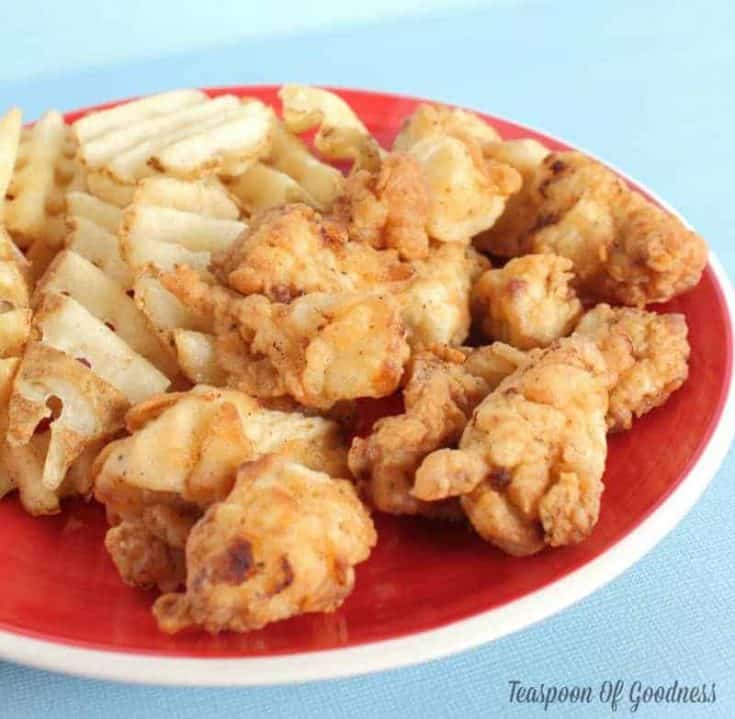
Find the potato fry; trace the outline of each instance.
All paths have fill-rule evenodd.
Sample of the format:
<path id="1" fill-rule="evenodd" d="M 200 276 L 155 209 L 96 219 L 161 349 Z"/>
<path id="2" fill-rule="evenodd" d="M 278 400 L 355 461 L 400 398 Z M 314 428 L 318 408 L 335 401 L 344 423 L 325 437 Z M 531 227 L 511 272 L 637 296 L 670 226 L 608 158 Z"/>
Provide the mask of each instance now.
<path id="1" fill-rule="evenodd" d="M 294 179 L 306 191 L 316 204 L 317 209 L 327 209 L 342 192 L 345 178 L 336 168 L 322 162 L 311 153 L 305 144 L 296 136 L 290 133 L 282 123 L 276 122 L 272 129 L 270 154 L 267 159 L 267 163 Z"/>
<path id="2" fill-rule="evenodd" d="M 216 386 L 224 386 L 226 382 L 226 374 L 216 362 L 215 339 L 214 335 L 183 329 L 173 329 L 172 335 L 180 368 L 185 376 L 195 384 L 204 384 Z"/>
<path id="3" fill-rule="evenodd" d="M 204 92 L 192 89 L 170 91 L 146 97 L 105 110 L 91 112 L 76 121 L 73 126 L 76 134 L 81 142 L 87 142 L 92 139 L 115 129 L 138 123 L 143 119 L 171 113 L 186 107 L 204 102 L 207 97 Z"/>
<path id="4" fill-rule="evenodd" d="M 1 313 L 0 314 L 0 357 L 5 358 L 17 356 L 21 354 L 30 334 L 32 310 L 25 308 L 17 308 Z"/>
<path id="5" fill-rule="evenodd" d="M 381 148 L 365 126 L 345 101 L 336 94 L 320 88 L 297 85 L 284 85 L 278 93 L 282 103 L 285 126 L 293 133 L 300 133 L 317 128 L 314 144 L 319 153 L 330 160 L 350 160 L 355 162 L 358 168 L 365 168 L 371 171 L 379 169 L 382 152 Z"/>
<path id="6" fill-rule="evenodd" d="M 21 268 L 20 264 L 12 260 L 0 260 L 0 311 L 13 308 L 22 307 L 28 307 L 30 303 L 29 290 L 27 276 Z"/>
<path id="7" fill-rule="evenodd" d="M 66 244 L 67 249 L 72 250 L 86 259 L 101 270 L 125 289 L 132 287 L 133 281 L 133 274 L 129 265 L 122 259 L 118 237 L 93 221 L 82 216 L 77 216 L 70 219 L 71 231 L 67 237 Z"/>
<path id="8" fill-rule="evenodd" d="M 218 219 L 167 207 L 161 207 L 145 204 L 134 204 L 124 212 L 120 235 L 125 240 L 132 242 L 140 240 L 152 240 L 162 243 L 179 245 L 193 252 L 212 252 L 225 249 L 246 229 L 247 225 L 236 220 Z"/>
<path id="9" fill-rule="evenodd" d="M 211 179 L 193 182 L 189 182 L 166 176 L 152 176 L 139 182 L 134 193 L 133 202 L 139 205 L 151 205 L 194 213 L 206 217 L 225 220 L 237 220 L 241 214 L 239 208 L 220 181 Z"/>
<path id="10" fill-rule="evenodd" d="M 148 361 L 130 348 L 128 344 L 75 300 L 64 295 L 53 293 L 46 293 L 33 318 L 33 333 L 45 345 L 61 351 L 87 365 L 94 373 L 120 391 L 132 405 L 156 393 L 165 391 L 170 384 L 168 378 Z"/>
<path id="11" fill-rule="evenodd" d="M 237 116 L 220 124 L 198 132 L 166 146 L 150 158 L 150 164 L 159 171 L 166 172 L 185 179 L 191 179 L 208 175 L 224 169 L 230 172 L 243 170 L 248 161 L 254 161 L 268 153 L 270 141 L 269 135 L 272 124 L 272 111 L 259 101 L 251 100 L 242 104 Z"/>
<path id="12" fill-rule="evenodd" d="M 59 488 L 71 464 L 91 442 L 111 435 L 124 426 L 124 416 L 130 404 L 123 394 L 76 359 L 56 349 L 34 342 L 26 350 L 14 380 L 8 411 L 8 427 L 6 441 L 11 448 L 25 445 L 31 440 L 39 423 L 45 419 L 51 419 L 49 444 L 42 471 L 42 483 L 46 489 L 54 491 Z"/>
<path id="13" fill-rule="evenodd" d="M 225 182 L 228 189 L 237 199 L 243 208 L 251 215 L 264 210 L 287 204 L 301 202 L 317 208 L 319 204 L 302 186 L 286 173 L 257 161 L 246 172 L 238 176 L 226 178 Z"/>
<path id="14" fill-rule="evenodd" d="M 9 186 L 16 160 L 20 139 L 22 118 L 22 114 L 19 108 L 11 108 L 0 120 L 0 224 L 3 219 L 3 211 L 5 196 Z"/>
<path id="15" fill-rule="evenodd" d="M 208 267 L 210 256 L 209 251 L 192 251 L 178 244 L 157 241 L 138 234 L 131 236 L 124 233 L 120 239 L 120 247 L 122 255 L 129 268 L 136 274 L 147 271 L 152 268 L 157 271 L 170 271 L 178 265 L 187 265 L 196 270 L 204 277 L 209 277 Z"/>
<path id="16" fill-rule="evenodd" d="M 45 461 L 49 443 L 50 433 L 45 433 L 33 436 L 27 444 L 16 447 L 12 447 L 6 444 L 0 450 L 0 465 L 4 466 L 10 481 L 14 487 L 18 488 L 21 503 L 26 512 L 33 516 L 40 516 L 56 514 L 60 511 L 59 500 L 57 493 L 45 487 L 42 480 Z"/>
<path id="17" fill-rule="evenodd" d="M 7 468 L 2 460 L 2 446 L 4 445 L 8 422 L 7 411 L 14 377 L 20 362 L 19 357 L 0 359 L 0 499 L 15 488 L 15 483 Z"/>
<path id="18" fill-rule="evenodd" d="M 114 127 L 85 141 L 80 139 L 82 161 L 89 169 L 103 169 L 112 177 L 121 183 L 132 183 L 151 172 L 146 166 L 153 153 L 168 143 L 185 137 L 195 127 L 208 127 L 224 118 L 231 117 L 239 107 L 239 99 L 228 94 L 210 101 L 204 100 L 166 114 L 151 116 Z"/>
<path id="19" fill-rule="evenodd" d="M 73 158 L 75 150 L 67 146 L 67 128 L 61 115 L 55 111 L 49 111 L 29 130 L 23 133 L 16 163 L 7 193 L 7 201 L 5 207 L 5 220 L 7 228 L 20 247 L 25 248 L 41 238 L 51 245 L 60 245 L 64 233 L 63 216 L 65 209 L 63 189 L 72 178 L 67 176 L 57 176 L 57 166 L 66 152 L 71 154 L 66 156 Z"/>
<path id="20" fill-rule="evenodd" d="M 94 196 L 105 202 L 113 205 L 119 208 L 124 208 L 132 201 L 135 190 L 135 184 L 126 184 L 118 182 L 104 172 L 99 170 L 87 172 L 87 183 L 88 191 Z"/>
<path id="21" fill-rule="evenodd" d="M 152 327 L 168 338 L 168 330 L 181 329 L 207 333 L 212 331 L 211 320 L 196 315 L 187 308 L 154 277 L 143 274 L 136 279 L 134 287 L 134 300 L 139 309 L 144 313 Z"/>
<path id="22" fill-rule="evenodd" d="M 76 191 L 67 192 L 66 200 L 67 204 L 67 215 L 71 217 L 84 217 L 110 233 L 115 234 L 119 227 L 122 217 L 122 213 L 119 207 L 108 203 L 89 193 Z"/>
<path id="23" fill-rule="evenodd" d="M 101 321 L 109 327 L 133 349 L 148 360 L 171 379 L 178 374 L 177 365 L 171 353 L 149 326 L 145 316 L 117 282 L 80 255 L 70 250 L 66 250 L 58 255 L 35 289 L 34 296 L 34 305 L 39 304 L 45 294 L 53 292 L 70 296 Z"/>

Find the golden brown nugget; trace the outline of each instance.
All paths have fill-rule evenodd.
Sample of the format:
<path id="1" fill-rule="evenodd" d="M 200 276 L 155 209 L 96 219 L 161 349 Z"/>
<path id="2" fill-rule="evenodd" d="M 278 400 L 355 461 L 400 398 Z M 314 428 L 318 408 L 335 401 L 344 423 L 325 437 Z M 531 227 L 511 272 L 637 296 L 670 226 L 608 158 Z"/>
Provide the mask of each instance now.
<path id="1" fill-rule="evenodd" d="M 707 248 L 702 238 L 684 226 L 679 220 L 631 189 L 608 168 L 578 152 L 558 152 L 549 154 L 540 166 L 533 182 L 533 212 L 528 214 L 526 223 L 518 223 L 516 239 L 504 241 L 515 243 L 519 254 L 549 252 L 572 259 L 579 292 L 590 298 L 638 307 L 655 302 L 664 302 L 698 284 L 707 260 Z M 493 252 L 492 242 L 483 246 Z"/>
<path id="2" fill-rule="evenodd" d="M 384 286 L 409 279 L 414 272 L 409 265 L 401 262 L 395 251 L 380 252 L 367 244 L 350 241 L 346 230 L 343 225 L 303 204 L 292 204 L 261 213 L 244 233 L 228 248 L 213 255 L 211 269 L 220 281 L 243 295 L 258 293 L 278 302 L 288 302 L 302 295 L 314 292 L 335 292 L 356 291 Z"/>
<path id="3" fill-rule="evenodd" d="M 665 403 L 671 394 L 687 380 L 690 349 L 687 338 L 688 330 L 685 317 L 680 314 L 658 314 L 641 310 L 600 304 L 585 314 L 577 326 L 575 334 L 589 338 L 598 345 L 611 371 L 617 378 L 611 390 L 607 420 L 609 432 L 630 429 L 634 419 Z"/>
<path id="4" fill-rule="evenodd" d="M 418 468 L 413 495 L 427 502 L 457 495 L 474 528 L 484 538 L 512 555 L 529 555 L 548 545 L 559 546 L 580 542 L 590 533 L 598 519 L 607 446 L 605 417 L 607 412 L 610 377 L 603 356 L 591 341 L 580 338 L 564 338 L 545 350 L 535 350 L 529 361 L 500 383 L 476 409 L 459 442 L 459 450 L 441 449 L 429 455 Z"/>
<path id="5" fill-rule="evenodd" d="M 349 466 L 367 500 L 376 509 L 393 514 L 418 514 L 434 517 L 461 517 L 457 501 L 424 502 L 411 495 L 415 471 L 426 456 L 438 448 L 449 446 L 457 442 L 475 407 L 503 378 L 514 371 L 525 359 L 525 354 L 500 343 L 465 351 L 443 346 L 420 352 L 413 358 L 407 383 L 403 393 L 404 413 L 377 420 L 367 438 L 354 438 L 348 457 Z"/>
<path id="6" fill-rule="evenodd" d="M 306 468 L 277 455 L 269 455 L 241 467 L 234 488 L 226 499 L 211 506 L 190 533 L 186 546 L 187 583 L 185 593 L 165 594 L 155 602 L 154 613 L 162 630 L 171 633 L 195 624 L 212 633 L 228 630 L 242 632 L 258 629 L 269 623 L 304 613 L 334 611 L 352 591 L 355 581 L 355 565 L 366 560 L 377 538 L 370 516 L 359 500 L 352 484 Z"/>
<path id="7" fill-rule="evenodd" d="M 523 350 L 547 346 L 557 339 L 570 333 L 583 311 L 582 305 L 571 285 L 573 277 L 571 272 L 572 264 L 570 260 L 555 255 L 538 254 L 512 259 L 501 269 L 492 269 L 484 272 L 474 284 L 472 292 L 473 313 L 475 320 L 488 339 L 501 341 Z"/>
<path id="8" fill-rule="evenodd" d="M 188 531 L 207 506 L 226 497 L 232 487 L 239 465 L 270 452 L 278 452 L 316 470 L 340 476 L 347 474 L 345 445 L 338 424 L 320 417 L 308 417 L 296 412 L 284 412 L 266 409 L 255 399 L 235 390 L 198 386 L 188 392 L 162 394 L 138 405 L 127 413 L 126 423 L 130 436 L 112 442 L 99 454 L 92 468 L 95 498 L 104 505 L 116 526 L 109 530 L 106 546 L 126 583 L 172 590 L 182 578 L 183 551 Z"/>
<path id="9" fill-rule="evenodd" d="M 368 293 L 310 294 L 296 299 L 289 304 L 275 303 L 260 295 L 237 296 L 220 286 L 206 284 L 192 269 L 180 267 L 173 273 L 163 276 L 164 285 L 194 312 L 214 318 L 218 362 L 229 375 L 229 383 L 254 396 L 263 397 L 290 396 L 306 407 L 327 410 L 339 401 L 365 397 L 389 396 L 397 388 L 410 353 L 398 305 L 392 295 Z"/>
<path id="10" fill-rule="evenodd" d="M 352 174 L 346 181 L 344 195 L 337 200 L 334 210 L 335 216 L 346 224 L 351 240 L 367 244 L 377 249 L 396 249 L 403 259 L 419 259 L 427 256 L 430 247 L 427 229 L 430 207 L 429 188 L 416 159 L 405 153 L 390 153 L 382 159 L 380 170 L 376 172 L 361 170 Z"/>

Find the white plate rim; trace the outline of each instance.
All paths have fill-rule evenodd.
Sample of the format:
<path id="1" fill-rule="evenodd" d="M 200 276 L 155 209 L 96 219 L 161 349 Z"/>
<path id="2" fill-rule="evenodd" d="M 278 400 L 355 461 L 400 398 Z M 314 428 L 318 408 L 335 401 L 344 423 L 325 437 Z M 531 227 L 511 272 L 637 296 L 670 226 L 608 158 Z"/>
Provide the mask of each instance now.
<path id="1" fill-rule="evenodd" d="M 521 630 L 550 617 L 580 601 L 622 574 L 658 544 L 688 513 L 713 479 L 725 458 L 735 435 L 735 371 L 734 367 L 719 422 L 697 461 L 674 491 L 637 527 L 595 559 L 552 583 L 507 604 L 443 626 L 401 637 L 344 648 L 266 657 L 220 658 L 193 658 L 111 650 L 99 650 L 34 638 L 23 634 L 0 630 L 0 658 L 31 667 L 81 677 L 149 685 L 226 687 L 275 685 L 342 678 L 404 667 L 442 658 L 477 647 Z M 735 291 L 724 268 L 714 253 L 710 251 L 709 262 L 723 295 L 731 328 L 735 336 Z M 595 155 L 539 129 L 526 128 L 577 149 L 605 164 L 626 180 L 634 184 L 660 205 L 687 224 L 681 215 L 645 185 Z"/>

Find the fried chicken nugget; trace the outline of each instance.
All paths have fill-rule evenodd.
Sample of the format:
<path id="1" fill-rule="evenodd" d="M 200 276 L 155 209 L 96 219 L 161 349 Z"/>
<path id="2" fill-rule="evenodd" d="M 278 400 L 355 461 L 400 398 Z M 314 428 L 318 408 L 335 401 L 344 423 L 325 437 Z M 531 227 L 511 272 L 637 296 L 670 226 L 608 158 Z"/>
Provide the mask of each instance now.
<path id="1" fill-rule="evenodd" d="M 462 110 L 438 106 L 422 105 L 406 120 L 393 145 L 393 151 L 406 152 L 418 161 L 429 188 L 430 203 L 428 221 L 428 234 L 437 241 L 469 244 L 473 236 L 491 227 L 503 212 L 508 198 L 519 190 L 522 182 L 521 176 L 512 166 L 483 155 L 482 143 L 498 141 L 499 137 L 492 127 L 477 116 Z"/>
<path id="2" fill-rule="evenodd" d="M 159 585 L 163 590 L 175 588 L 183 579 L 183 552 L 188 532 L 207 506 L 226 497 L 233 485 L 238 465 L 269 452 L 279 452 L 315 470 L 339 476 L 347 474 L 346 449 L 338 424 L 322 418 L 264 409 L 256 399 L 234 390 L 213 388 L 200 385 L 187 392 L 159 395 L 132 408 L 127 414 L 126 423 L 131 436 L 112 442 L 99 454 L 92 467 L 95 497 L 106 506 L 109 516 L 116 525 L 107 532 L 106 545 L 125 582 L 138 586 Z"/>
<path id="3" fill-rule="evenodd" d="M 610 370 L 618 377 L 611 390 L 607 417 L 608 431 L 613 432 L 630 429 L 634 417 L 639 417 L 665 402 L 687 380 L 690 349 L 687 338 L 688 330 L 685 318 L 682 314 L 658 314 L 632 308 L 617 307 L 601 304 L 584 314 L 574 334 L 592 339 L 601 351 Z"/>
<path id="4" fill-rule="evenodd" d="M 192 269 L 180 267 L 174 272 L 162 277 L 163 284 L 194 312 L 213 317 L 219 363 L 228 374 L 230 384 L 258 397 L 274 397 L 289 395 L 306 407 L 327 410 L 339 401 L 365 397 L 389 396 L 398 386 L 410 351 L 397 302 L 390 294 L 360 293 L 312 293 L 296 299 L 289 304 L 273 303 L 259 294 L 240 298 L 220 286 L 207 285 Z"/>
<path id="5" fill-rule="evenodd" d="M 415 276 L 405 285 L 395 285 L 395 295 L 399 305 L 403 322 L 408 331 L 408 342 L 415 351 L 436 344 L 460 345 L 468 336 L 471 322 L 470 298 L 473 282 L 489 265 L 488 261 L 471 247 L 467 247 L 454 243 L 432 244 L 427 258 L 411 262 Z"/>
<path id="6" fill-rule="evenodd" d="M 698 284 L 707 260 L 707 249 L 703 239 L 671 215 L 628 187 L 611 170 L 578 152 L 559 152 L 548 155 L 538 169 L 533 185 L 534 210 L 526 216 L 526 225 L 518 223 L 516 239 L 506 238 L 505 243 L 515 242 L 520 255 L 532 252 L 550 252 L 572 259 L 580 293 L 599 300 L 641 307 L 649 303 L 666 301 Z M 484 248 L 494 250 L 492 243 Z"/>
<path id="7" fill-rule="evenodd" d="M 571 285 L 573 276 L 571 272 L 572 262 L 566 258 L 550 254 L 528 255 L 511 260 L 501 269 L 491 269 L 483 273 L 475 283 L 472 290 L 472 302 L 474 318 L 487 338 L 502 341 L 523 350 L 547 346 L 557 339 L 570 333 L 582 313 L 582 305 Z"/>
<path id="8" fill-rule="evenodd" d="M 378 172 L 359 170 L 348 177 L 343 194 L 334 205 L 333 214 L 347 226 L 351 240 L 369 245 L 377 249 L 396 249 L 403 259 L 420 259 L 426 257 L 429 251 L 429 241 L 427 230 L 430 207 L 429 187 L 422 173 L 421 167 L 416 159 L 406 153 L 390 153 L 383 158 Z"/>
<path id="9" fill-rule="evenodd" d="M 303 204 L 291 204 L 262 213 L 233 245 L 213 256 L 210 268 L 221 282 L 244 295 L 260 293 L 277 302 L 288 302 L 301 295 L 316 292 L 336 292 L 357 291 L 406 280 L 414 273 L 409 265 L 400 261 L 395 251 L 380 252 L 367 244 L 348 241 L 348 235 L 343 225 Z"/>
<path id="10" fill-rule="evenodd" d="M 464 350 L 441 346 L 420 352 L 413 357 L 407 383 L 403 393 L 404 413 L 377 420 L 367 438 L 354 437 L 348 456 L 349 466 L 364 496 L 376 509 L 393 514 L 418 514 L 434 517 L 461 517 L 457 501 L 424 502 L 411 495 L 415 471 L 426 456 L 435 450 L 456 443 L 476 406 L 497 384 L 525 361 L 525 354 L 501 343 L 496 343 L 491 346 Z"/>
<path id="11" fill-rule="evenodd" d="M 535 186 L 536 175 L 544 159 L 551 151 L 543 145 L 529 137 L 524 139 L 483 143 L 482 150 L 484 156 L 509 165 L 519 172 L 522 182 L 520 190 L 508 198 L 504 211 L 492 227 L 474 238 L 473 242 L 477 248 L 504 257 L 515 257 L 526 253 L 523 243 L 526 234 L 535 220 L 538 209 L 539 201 Z"/>
<path id="12" fill-rule="evenodd" d="M 240 467 L 235 485 L 226 499 L 211 506 L 190 533 L 186 546 L 187 582 L 185 593 L 163 594 L 155 603 L 153 610 L 161 630 L 172 633 L 196 624 L 213 633 L 228 630 L 242 632 L 258 629 L 269 623 L 304 613 L 334 611 L 353 590 L 355 579 L 354 566 L 367 558 L 377 538 L 370 516 L 359 500 L 352 484 L 346 480 L 332 478 L 276 455 L 268 455 Z"/>
<path id="13" fill-rule="evenodd" d="M 474 527 L 483 538 L 511 554 L 519 556 L 535 553 L 546 545 L 559 546 L 580 542 L 590 533 L 598 518 L 607 446 L 605 417 L 608 409 L 608 391 L 611 381 L 603 356 L 591 341 L 579 337 L 562 339 L 546 350 L 534 350 L 529 361 L 504 380 L 478 406 L 463 433 L 457 450 L 441 449 L 429 455 L 418 468 L 413 494 L 426 502 L 459 495 L 462 506 Z"/>

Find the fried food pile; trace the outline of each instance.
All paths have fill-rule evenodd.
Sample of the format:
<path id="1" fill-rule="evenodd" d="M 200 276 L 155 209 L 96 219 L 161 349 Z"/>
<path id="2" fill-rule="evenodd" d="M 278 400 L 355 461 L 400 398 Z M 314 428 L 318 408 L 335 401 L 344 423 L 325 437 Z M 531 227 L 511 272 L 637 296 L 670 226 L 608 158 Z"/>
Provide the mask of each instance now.
<path id="1" fill-rule="evenodd" d="M 489 544 L 515 557 L 581 542 L 592 532 L 602 509 L 608 433 L 630 430 L 636 419 L 664 403 L 687 379 L 689 351 L 685 316 L 646 309 L 695 287 L 707 262 L 704 240 L 599 163 L 577 152 L 552 152 L 532 138 L 505 140 L 481 117 L 457 108 L 422 104 L 404 120 L 391 146 L 382 146 L 342 97 L 317 87 L 283 86 L 280 113 L 256 99 L 179 89 L 87 114 L 69 124 L 54 110 L 27 128 L 15 107 L 0 119 L 0 495 L 15 493 L 31 516 L 60 513 L 64 497 L 78 496 L 104 505 L 109 525 L 104 544 L 124 583 L 161 592 L 152 609 L 161 630 L 249 631 L 305 612 L 334 612 L 354 589 L 356 570 L 378 541 L 371 511 L 466 523 Z M 401 409 L 358 432 L 362 400 L 399 399 Z"/>

